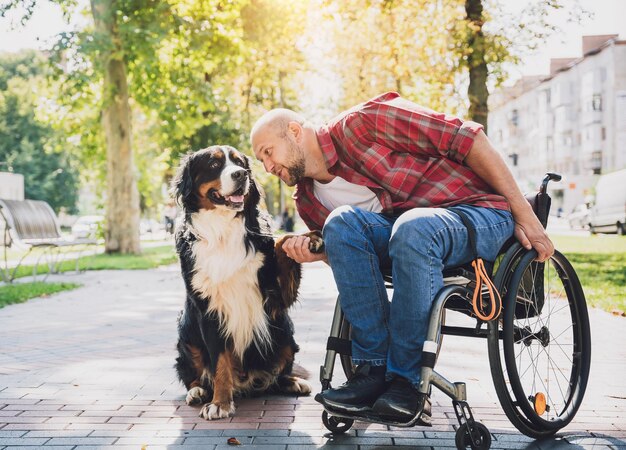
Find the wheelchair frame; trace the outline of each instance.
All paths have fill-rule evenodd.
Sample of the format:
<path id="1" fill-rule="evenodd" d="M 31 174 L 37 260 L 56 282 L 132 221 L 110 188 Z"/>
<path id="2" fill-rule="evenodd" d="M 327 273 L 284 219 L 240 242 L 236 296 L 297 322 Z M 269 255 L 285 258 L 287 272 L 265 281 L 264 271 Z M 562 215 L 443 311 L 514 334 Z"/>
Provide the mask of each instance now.
<path id="1" fill-rule="evenodd" d="M 545 349 L 551 342 L 550 325 L 538 321 L 541 328 L 533 330 L 530 326 L 517 326 L 516 321 L 541 316 L 543 306 L 534 305 L 532 311 L 520 312 L 520 291 L 527 291 L 523 278 L 529 271 L 542 278 L 538 283 L 544 283 L 543 263 L 534 262 L 537 252 L 525 250 L 518 242 L 504 244 L 505 251 L 500 253 L 498 266 L 493 277 L 495 287 L 503 296 L 503 311 L 499 319 L 486 323 L 478 319 L 475 328 L 444 325 L 445 309 L 452 309 L 472 315 L 461 306 L 471 302 L 473 292 L 471 268 L 465 266 L 454 269 L 452 278 L 449 271 L 444 272 L 445 285 L 436 296 L 432 306 L 426 339 L 423 347 L 420 392 L 428 395 L 433 385 L 451 398 L 459 424 L 456 434 L 456 448 L 489 449 L 491 442 L 491 435 L 486 427 L 474 419 L 467 401 L 465 382 L 450 382 L 434 369 L 443 335 L 487 338 L 492 376 L 498 397 L 505 414 L 517 429 L 530 437 L 543 438 L 552 435 L 571 421 L 579 408 L 585 391 L 589 373 L 591 344 L 588 317 L 584 293 L 574 270 L 565 257 L 557 251 L 551 260 L 563 285 L 572 321 L 572 364 L 562 412 L 548 420 L 542 417 L 550 408 L 551 397 L 535 390 L 529 395 L 516 372 L 517 355 L 507 355 L 516 345 L 529 347 L 535 341 Z M 339 353 L 345 374 L 349 377 L 352 369 L 350 356 L 349 325 L 344 316 L 338 297 L 332 322 L 324 364 L 320 369 L 321 390 L 330 389 L 336 358 Z M 419 419 L 419 414 L 407 422 L 394 422 L 366 413 L 352 414 L 326 409 L 322 416 L 323 423 L 332 433 L 342 433 L 348 430 L 355 420 L 405 427 L 415 426 Z M 547 185 L 550 180 L 561 180 L 560 174 L 548 173 L 543 181 L 533 207 L 542 224 L 546 226 L 550 206 Z M 530 298 L 543 290 L 537 288 L 538 282 L 532 278 Z M 387 287 L 391 287 L 390 277 L 386 277 Z M 533 303 L 540 302 L 534 297 Z M 559 304 L 561 311 L 565 307 Z"/>

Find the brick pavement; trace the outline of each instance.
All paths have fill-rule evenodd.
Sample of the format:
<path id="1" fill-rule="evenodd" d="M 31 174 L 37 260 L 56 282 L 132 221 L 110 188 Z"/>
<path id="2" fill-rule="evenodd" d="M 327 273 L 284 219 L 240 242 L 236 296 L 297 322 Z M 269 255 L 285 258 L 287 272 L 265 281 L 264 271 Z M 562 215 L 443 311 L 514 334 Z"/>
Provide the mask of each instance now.
<path id="1" fill-rule="evenodd" d="M 433 395 L 433 428 L 400 429 L 358 422 L 345 436 L 331 436 L 320 422 L 321 407 L 310 398 L 268 397 L 239 400 L 236 416 L 211 423 L 197 417 L 198 409 L 184 405 L 184 390 L 176 380 L 174 370 L 177 313 L 182 306 L 183 286 L 176 266 L 144 271 L 107 271 L 50 277 L 54 279 L 69 279 L 84 284 L 80 289 L 0 309 L 0 449 L 32 448 L 69 449 L 119 448 L 226 449 L 228 437 L 235 437 L 248 449 L 311 449 L 323 447 L 360 450 L 399 447 L 422 449 L 454 448 L 454 414 L 448 398 L 436 391 Z M 540 443 L 519 434 L 510 424 L 499 407 L 490 378 L 485 343 L 481 340 L 446 337 L 438 370 L 450 380 L 468 382 L 468 400 L 477 419 L 488 426 L 493 436 L 492 449 L 626 448 L 626 321 L 599 311 L 591 311 L 594 347 L 592 373 L 586 399 L 574 422 L 552 439 Z M 319 390 L 318 375 L 336 296 L 329 270 L 321 262 L 305 267 L 300 303 L 293 312 L 299 346 L 298 362 L 309 371 L 314 390 Z M 335 384 L 344 380 L 336 373 Z"/>

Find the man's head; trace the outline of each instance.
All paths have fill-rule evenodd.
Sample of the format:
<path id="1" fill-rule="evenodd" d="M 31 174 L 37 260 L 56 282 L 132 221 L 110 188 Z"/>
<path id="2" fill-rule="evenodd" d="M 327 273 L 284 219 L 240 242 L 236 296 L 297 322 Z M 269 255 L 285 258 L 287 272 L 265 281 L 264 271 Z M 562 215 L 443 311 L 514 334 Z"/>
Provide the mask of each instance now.
<path id="1" fill-rule="evenodd" d="M 305 119 L 294 111 L 286 109 L 274 109 L 264 114 L 254 125 L 251 132 L 251 142 L 253 151 L 257 159 L 263 163 L 265 170 L 281 178 L 287 185 L 292 186 L 298 183 L 305 175 L 305 166 L 304 129 L 307 125 Z"/>

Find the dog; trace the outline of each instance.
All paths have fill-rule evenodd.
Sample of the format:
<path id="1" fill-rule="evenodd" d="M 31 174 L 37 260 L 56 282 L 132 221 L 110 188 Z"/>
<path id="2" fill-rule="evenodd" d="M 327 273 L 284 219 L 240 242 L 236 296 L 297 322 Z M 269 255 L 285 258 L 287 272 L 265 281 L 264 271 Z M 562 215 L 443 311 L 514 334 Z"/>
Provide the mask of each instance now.
<path id="1" fill-rule="evenodd" d="M 309 395 L 312 389 L 307 381 L 293 372 L 294 355 L 300 350 L 294 339 L 293 324 L 287 311 L 296 302 L 301 276 L 301 266 L 286 255 L 282 248 L 285 237 L 275 243 L 271 233 L 270 216 L 260 209 L 261 191 L 252 175 L 249 158 L 231 146 L 210 146 L 184 157 L 172 182 L 172 192 L 183 211 L 176 230 L 175 240 L 186 290 L 186 301 L 178 322 L 178 355 L 175 366 L 179 378 L 188 391 L 185 402 L 189 405 L 202 405 L 199 415 L 208 420 L 230 417 L 235 413 L 234 398 L 265 393 L 281 393 L 295 395 Z M 311 252 L 320 252 L 324 249 L 320 232 L 309 233 Z"/>

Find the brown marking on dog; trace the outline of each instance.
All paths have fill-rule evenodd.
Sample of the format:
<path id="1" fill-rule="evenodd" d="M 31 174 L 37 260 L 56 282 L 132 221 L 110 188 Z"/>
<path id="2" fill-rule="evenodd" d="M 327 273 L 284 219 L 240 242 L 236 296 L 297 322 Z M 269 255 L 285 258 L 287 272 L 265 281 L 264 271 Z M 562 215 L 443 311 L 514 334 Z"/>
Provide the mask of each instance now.
<path id="1" fill-rule="evenodd" d="M 191 357 L 192 363 L 197 375 L 197 379 L 191 382 L 189 388 L 190 389 L 194 387 L 202 387 L 201 378 L 204 372 L 204 363 L 202 355 L 201 350 L 193 345 L 188 344 L 186 345 Z"/>
<path id="2" fill-rule="evenodd" d="M 221 181 L 218 177 L 218 179 L 208 182 L 201 184 L 198 189 L 197 193 L 199 201 L 199 209 L 209 210 L 216 209 L 214 204 L 207 195 L 211 189 L 215 189 L 219 191 L 221 188 Z"/>
<path id="3" fill-rule="evenodd" d="M 285 240 L 295 236 L 291 235 L 285 235 L 275 243 L 275 251 L 279 268 L 279 274 L 278 279 L 281 290 L 283 305 L 273 305 L 272 312 L 273 318 L 280 311 L 288 308 L 295 303 L 301 279 L 301 265 L 289 257 L 282 248 Z M 309 246 L 309 250 L 313 253 L 319 253 L 323 251 L 323 240 L 320 231 L 313 231 L 304 234 L 311 239 Z"/>
<path id="4" fill-rule="evenodd" d="M 229 409 L 233 400 L 234 378 L 235 374 L 234 373 L 233 354 L 228 350 L 227 350 L 219 355 L 215 375 L 213 379 L 213 398 L 211 403 L 223 409 Z"/>
<path id="5" fill-rule="evenodd" d="M 278 362 L 276 367 L 274 371 L 277 375 L 283 373 L 287 367 L 291 367 L 293 364 L 295 358 L 295 354 L 292 347 L 289 345 L 282 348 L 280 352 Z"/>
<path id="6" fill-rule="evenodd" d="M 229 155 L 230 159 L 234 162 L 238 162 L 242 163 L 244 167 L 248 167 L 244 158 L 238 151 L 234 150 L 230 150 Z"/>

